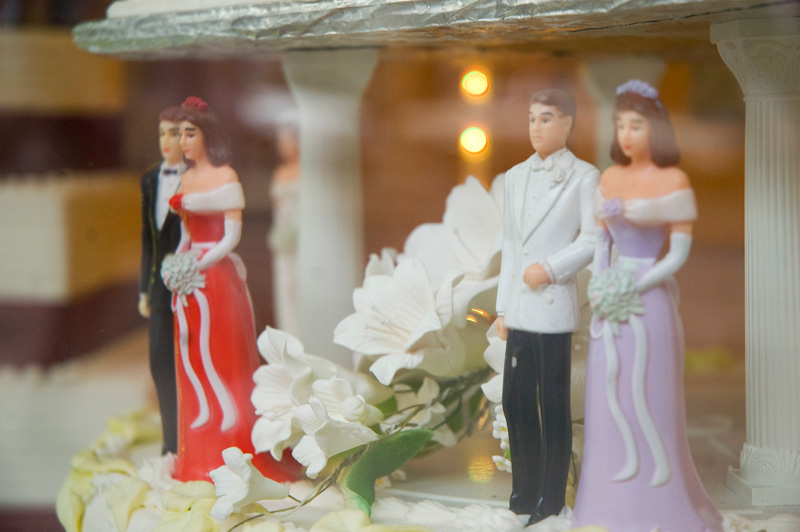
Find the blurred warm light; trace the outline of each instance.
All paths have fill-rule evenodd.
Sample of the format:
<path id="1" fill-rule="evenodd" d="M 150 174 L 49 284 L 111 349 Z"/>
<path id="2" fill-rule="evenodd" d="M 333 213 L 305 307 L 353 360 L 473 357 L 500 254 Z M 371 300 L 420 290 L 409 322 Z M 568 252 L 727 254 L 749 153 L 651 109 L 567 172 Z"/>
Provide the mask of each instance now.
<path id="1" fill-rule="evenodd" d="M 490 314 L 483 310 L 478 308 L 471 308 L 468 315 L 466 317 L 466 321 L 477 324 L 479 318 L 484 320 L 489 323 L 492 323 L 494 319 Z"/>
<path id="2" fill-rule="evenodd" d="M 463 76 L 461 83 L 463 90 L 468 94 L 476 97 L 485 95 L 489 90 L 489 80 L 486 74 L 477 70 L 473 70 Z"/>
<path id="3" fill-rule="evenodd" d="M 488 456 L 479 456 L 472 458 L 468 466 L 468 474 L 471 482 L 481 484 L 490 482 L 494 475 L 495 469 L 493 460 Z"/>
<path id="4" fill-rule="evenodd" d="M 469 153 L 474 154 L 478 154 L 482 152 L 487 148 L 488 140 L 486 133 L 479 127 L 474 126 L 466 129 L 462 132 L 460 139 L 460 143 L 463 149 Z"/>

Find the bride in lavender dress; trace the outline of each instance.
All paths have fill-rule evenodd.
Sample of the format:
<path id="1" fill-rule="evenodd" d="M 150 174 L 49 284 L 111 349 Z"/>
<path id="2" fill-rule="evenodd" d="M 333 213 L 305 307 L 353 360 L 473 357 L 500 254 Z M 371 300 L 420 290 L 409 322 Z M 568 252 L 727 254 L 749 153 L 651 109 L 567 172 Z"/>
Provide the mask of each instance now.
<path id="1" fill-rule="evenodd" d="M 654 88 L 636 79 L 618 87 L 614 116 L 616 136 L 611 152 L 616 165 L 603 172 L 594 210 L 604 231 L 595 258 L 594 275 L 588 291 L 594 315 L 587 373 L 584 456 L 572 527 L 599 525 L 613 532 L 720 532 L 722 519 L 705 492 L 692 461 L 687 440 L 683 380 L 684 349 L 682 328 L 676 307 L 673 274 L 684 264 L 690 250 L 692 225 L 697 215 L 695 199 L 686 174 L 676 167 L 679 156 L 669 118 Z M 611 243 L 617 246 L 618 258 L 609 265 Z M 670 250 L 659 260 L 659 253 L 668 238 Z"/>

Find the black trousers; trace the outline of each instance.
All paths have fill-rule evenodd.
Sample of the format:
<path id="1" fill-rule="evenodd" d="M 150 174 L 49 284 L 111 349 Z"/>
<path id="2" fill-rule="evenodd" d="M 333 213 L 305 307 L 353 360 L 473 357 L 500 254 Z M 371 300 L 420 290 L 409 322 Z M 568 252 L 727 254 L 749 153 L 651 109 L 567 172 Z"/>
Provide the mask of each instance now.
<path id="1" fill-rule="evenodd" d="M 553 334 L 533 333 L 511 329 L 507 340 L 503 387 L 503 407 L 508 426 L 512 471 L 512 493 L 509 505 L 511 510 L 519 514 L 531 514 L 531 523 L 559 513 L 565 504 L 565 494 L 571 457 L 572 429 L 570 405 L 571 333 Z"/>
<path id="2" fill-rule="evenodd" d="M 151 313 L 149 324 L 150 370 L 156 389 L 162 421 L 163 435 L 163 442 L 162 453 L 171 452 L 177 454 L 178 450 L 177 425 L 177 394 L 174 328 L 174 319 L 171 307 L 171 294 L 159 279 L 154 285 L 151 300 Z"/>

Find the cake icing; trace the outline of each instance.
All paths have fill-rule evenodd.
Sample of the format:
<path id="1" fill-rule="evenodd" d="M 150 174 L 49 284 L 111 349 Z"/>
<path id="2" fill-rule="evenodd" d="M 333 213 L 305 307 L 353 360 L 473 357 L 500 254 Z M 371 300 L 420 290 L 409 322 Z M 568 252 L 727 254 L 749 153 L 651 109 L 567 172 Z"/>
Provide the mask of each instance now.
<path id="1" fill-rule="evenodd" d="M 526 528 L 522 519 L 508 509 L 479 504 L 460 506 L 433 501 L 412 502 L 388 495 L 380 488 L 370 517 L 359 510 L 347 510 L 341 491 L 332 486 L 294 514 L 284 517 L 237 513 L 221 521 L 209 515 L 218 499 L 211 483 L 203 481 L 183 483 L 173 480 L 169 472 L 174 465 L 171 457 L 160 456 L 160 423 L 155 411 L 139 411 L 110 420 L 109 429 L 89 448 L 73 459 L 71 476 L 63 487 L 58 503 L 59 516 L 67 532 L 81 530 L 85 532 L 215 532 L 233 529 L 254 532 L 325 532 L 333 530 L 355 532 L 480 532 L 488 530 L 499 532 L 566 532 L 571 530 L 572 512 L 567 506 L 561 514 Z M 800 515 L 779 514 L 766 520 L 753 520 L 734 512 L 723 512 L 723 531 L 728 532 L 785 532 L 800 528 Z M 302 499 L 315 489 L 310 480 L 284 484 L 291 497 Z M 265 509 L 273 511 L 289 506 L 290 500 L 260 500 Z M 583 527 L 580 532 L 606 532 L 600 527 Z M 83 500 L 82 510 L 75 511 L 75 498 Z M 387 480 L 382 483 L 401 483 Z"/>

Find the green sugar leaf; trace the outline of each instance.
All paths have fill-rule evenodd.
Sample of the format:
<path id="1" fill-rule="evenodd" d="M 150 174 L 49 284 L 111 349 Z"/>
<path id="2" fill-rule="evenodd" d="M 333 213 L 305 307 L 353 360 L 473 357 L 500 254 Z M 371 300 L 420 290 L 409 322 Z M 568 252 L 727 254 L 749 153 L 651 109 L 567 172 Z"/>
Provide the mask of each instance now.
<path id="1" fill-rule="evenodd" d="M 370 448 L 351 465 L 345 469 L 339 484 L 347 506 L 363 511 L 367 516 L 371 515 L 371 506 L 375 500 L 375 484 L 376 480 L 391 473 L 399 468 L 418 453 L 433 436 L 432 431 L 425 429 L 415 429 L 400 432 L 385 439 L 371 444 Z"/>

